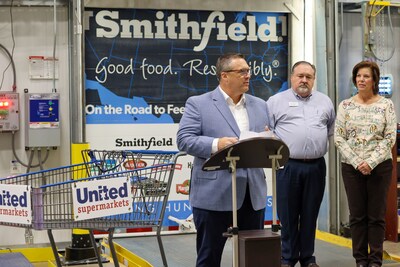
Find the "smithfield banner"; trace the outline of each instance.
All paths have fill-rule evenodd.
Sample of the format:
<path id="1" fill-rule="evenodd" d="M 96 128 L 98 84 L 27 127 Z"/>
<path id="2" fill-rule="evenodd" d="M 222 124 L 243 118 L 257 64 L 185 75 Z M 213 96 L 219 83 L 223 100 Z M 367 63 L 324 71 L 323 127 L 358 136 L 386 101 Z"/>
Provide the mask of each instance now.
<path id="1" fill-rule="evenodd" d="M 248 93 L 267 100 L 269 96 L 288 88 L 288 17 L 287 13 L 165 10 L 94 8 L 85 8 L 85 16 L 88 26 L 85 30 L 85 91 L 86 137 L 92 149 L 123 150 L 160 150 L 177 151 L 176 134 L 185 103 L 188 97 L 201 94 L 215 89 L 219 85 L 216 77 L 215 66 L 218 56 L 228 52 L 244 53 L 252 74 Z M 180 159 L 172 184 L 164 225 L 176 225 L 167 216 L 183 219 L 191 215 L 191 209 L 188 203 L 188 191 L 192 158 L 187 156 Z M 266 220 L 271 220 L 271 196 L 267 200 Z M 273 192 L 269 182 L 269 192 Z"/>

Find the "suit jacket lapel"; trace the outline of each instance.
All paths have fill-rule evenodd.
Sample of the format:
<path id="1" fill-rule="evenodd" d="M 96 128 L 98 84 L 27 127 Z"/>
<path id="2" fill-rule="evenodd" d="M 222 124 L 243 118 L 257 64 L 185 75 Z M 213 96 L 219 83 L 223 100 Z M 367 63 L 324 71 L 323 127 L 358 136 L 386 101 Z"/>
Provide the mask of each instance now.
<path id="1" fill-rule="evenodd" d="M 219 111 L 223 117 L 228 123 L 232 129 L 239 138 L 240 135 L 240 131 L 234 118 L 232 113 L 229 108 L 222 94 L 219 90 L 221 89 L 217 88 L 212 93 L 212 97 L 213 103 L 215 106 Z"/>
<path id="2" fill-rule="evenodd" d="M 255 111 L 253 107 L 252 99 L 246 95 L 246 109 L 248 114 L 249 124 L 249 130 L 251 131 L 255 131 L 255 125 L 257 117 L 257 114 L 255 114 Z"/>

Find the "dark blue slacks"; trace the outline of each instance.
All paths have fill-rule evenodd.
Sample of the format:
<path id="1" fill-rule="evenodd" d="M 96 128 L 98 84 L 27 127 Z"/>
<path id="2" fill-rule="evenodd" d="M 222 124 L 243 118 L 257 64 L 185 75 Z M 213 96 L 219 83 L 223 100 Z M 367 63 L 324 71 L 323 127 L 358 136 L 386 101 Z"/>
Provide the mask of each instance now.
<path id="1" fill-rule="evenodd" d="M 223 251 L 227 238 L 222 236 L 232 224 L 233 220 L 232 215 L 232 211 L 212 211 L 193 207 L 193 217 L 197 232 L 196 243 L 197 254 L 196 267 L 219 267 L 221 263 L 221 259 Z M 245 199 L 242 207 L 238 209 L 237 218 L 238 226 L 239 230 L 243 230 L 264 229 L 264 223 L 265 209 L 255 211 L 252 206 L 250 197 L 249 188 L 247 187 Z"/>
<path id="2" fill-rule="evenodd" d="M 288 264 L 293 266 L 299 261 L 302 266 L 306 266 L 310 263 L 315 262 L 314 251 L 316 223 L 325 188 L 326 166 L 325 160 L 323 157 L 312 161 L 306 162 L 289 159 L 284 168 L 277 171 L 277 206 L 278 216 L 282 226 L 281 234 L 282 248 L 282 263 Z"/>

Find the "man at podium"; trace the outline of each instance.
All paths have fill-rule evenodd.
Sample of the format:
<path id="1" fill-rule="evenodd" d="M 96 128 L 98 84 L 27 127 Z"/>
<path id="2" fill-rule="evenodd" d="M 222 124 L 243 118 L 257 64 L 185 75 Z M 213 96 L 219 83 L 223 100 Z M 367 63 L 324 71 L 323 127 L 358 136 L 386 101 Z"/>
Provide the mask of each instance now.
<path id="1" fill-rule="evenodd" d="M 239 54 L 226 54 L 219 57 L 216 66 L 216 75 L 219 81 L 219 86 L 214 90 L 198 96 L 191 97 L 187 100 L 184 113 L 180 123 L 177 135 L 177 143 L 179 150 L 186 152 L 194 157 L 189 197 L 193 212 L 193 217 L 197 232 L 196 246 L 197 252 L 196 267 L 219 267 L 223 250 L 227 238 L 222 235 L 232 224 L 232 185 L 231 174 L 228 170 L 208 171 L 203 171 L 202 167 L 204 163 L 212 154 L 229 145 L 236 143 L 242 131 L 263 132 L 268 124 L 268 115 L 266 102 L 259 98 L 247 94 L 251 74 L 250 69 L 243 55 Z M 265 176 L 262 168 L 237 169 L 237 186 L 238 228 L 242 230 L 263 229 L 267 192 Z"/>

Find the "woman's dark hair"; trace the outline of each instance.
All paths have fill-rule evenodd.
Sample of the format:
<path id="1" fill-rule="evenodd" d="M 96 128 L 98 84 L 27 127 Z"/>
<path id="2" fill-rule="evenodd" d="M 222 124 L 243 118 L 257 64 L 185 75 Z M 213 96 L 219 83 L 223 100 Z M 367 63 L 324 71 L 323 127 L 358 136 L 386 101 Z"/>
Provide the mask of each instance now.
<path id="1" fill-rule="evenodd" d="M 372 73 L 372 77 L 374 82 L 373 90 L 373 94 L 377 94 L 379 93 L 379 89 L 380 71 L 378 66 L 375 62 L 367 61 L 362 61 L 360 62 L 354 66 L 352 73 L 352 79 L 354 86 L 358 87 L 357 86 L 356 79 L 359 69 L 364 68 L 368 68 L 370 69 Z"/>

